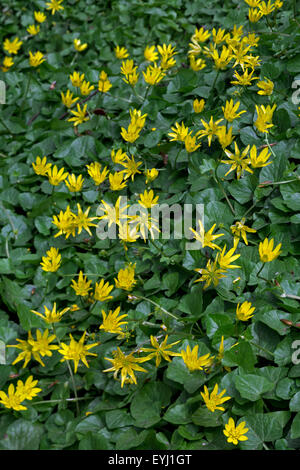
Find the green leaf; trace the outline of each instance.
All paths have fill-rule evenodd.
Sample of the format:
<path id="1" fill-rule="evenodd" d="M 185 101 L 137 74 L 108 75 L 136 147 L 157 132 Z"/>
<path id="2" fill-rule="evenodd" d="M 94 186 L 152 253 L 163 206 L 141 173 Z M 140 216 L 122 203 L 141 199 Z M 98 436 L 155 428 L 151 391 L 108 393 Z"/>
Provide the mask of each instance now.
<path id="1" fill-rule="evenodd" d="M 259 399 L 263 394 L 273 389 L 274 388 L 274 384 L 265 378 L 254 374 L 241 374 L 236 376 L 234 380 L 235 385 L 238 391 L 240 392 L 241 396 L 251 401 L 255 401 Z"/>
<path id="2" fill-rule="evenodd" d="M 136 393 L 131 403 L 130 410 L 131 414 L 135 421 L 135 426 L 143 428 L 148 428 L 159 422 L 161 419 L 161 415 L 162 407 L 165 407 L 169 402 L 171 394 L 170 388 L 160 382 L 159 382 L 145 384 L 143 388 Z"/>
<path id="3" fill-rule="evenodd" d="M 5 435 L 0 442 L 0 449 L 5 450 L 38 450 L 42 433 L 42 426 L 38 424 L 27 421 L 23 419 L 18 419 L 11 424 L 10 424 L 6 431 Z"/>

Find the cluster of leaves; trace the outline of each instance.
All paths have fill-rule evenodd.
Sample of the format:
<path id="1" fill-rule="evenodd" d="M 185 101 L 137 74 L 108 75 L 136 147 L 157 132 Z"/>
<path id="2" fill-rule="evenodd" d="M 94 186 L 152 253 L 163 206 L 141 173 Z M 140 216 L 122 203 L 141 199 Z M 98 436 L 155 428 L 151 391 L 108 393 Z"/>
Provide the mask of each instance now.
<path id="1" fill-rule="evenodd" d="M 181 1 L 118 1 L 68 0 L 53 2 L 64 8 L 51 13 L 43 0 L 28 2 L 9 0 L 1 9 L 3 22 L 0 34 L 1 44 L 18 37 L 23 43 L 15 56 L 2 47 L 0 79 L 6 84 L 6 103 L 0 109 L 0 158 L 1 212 L 0 253 L 1 295 L 0 328 L 1 449 L 234 449 L 237 442 L 228 442 L 223 431 L 231 417 L 237 424 L 246 422 L 247 438 L 238 443 L 240 449 L 298 449 L 300 440 L 300 368 L 293 348 L 299 336 L 300 309 L 299 218 L 300 201 L 299 142 L 300 129 L 296 87 L 300 72 L 300 26 L 296 1 L 287 1 L 255 23 L 248 20 L 250 1 Z M 217 243 L 220 248 L 233 246 L 232 226 L 241 219 L 256 232 L 248 233 L 248 244 L 241 238 L 236 248 L 238 268 L 230 269 L 217 282 L 205 286 L 194 270 L 204 270 L 215 255 L 210 247 L 186 250 L 186 239 L 156 237 L 125 244 L 119 239 L 100 239 L 92 225 L 77 221 L 76 232 L 58 235 L 52 219 L 69 208 L 76 214 L 90 208 L 86 218 L 95 218 L 101 201 L 115 205 L 120 195 L 126 195 L 130 205 L 138 202 L 145 190 L 152 189 L 161 204 L 204 204 L 204 227 L 224 233 Z M 255 81 L 244 87 L 232 83 L 235 70 L 232 62 L 221 68 L 208 56 L 205 67 L 193 67 L 188 52 L 196 28 L 209 30 L 221 28 L 228 34 L 242 26 L 244 36 L 254 33 L 260 40 L 251 52 L 260 57 L 253 74 L 261 80 L 269 79 L 275 85 L 270 95 L 261 95 Z M 242 114 L 232 122 L 234 140 L 227 149 L 254 147 L 270 151 L 270 164 L 237 174 L 227 168 L 225 152 L 214 132 L 211 143 L 203 133 L 203 124 L 224 118 L 222 109 L 229 100 L 240 101 Z M 140 165 L 134 174 L 127 169 L 124 188 L 112 190 L 107 180 L 96 186 L 86 167 L 97 161 L 112 173 L 123 170 L 112 163 L 111 152 L 120 149 Z M 142 72 L 146 72 L 145 47 L 156 45 L 174 48 L 175 63 L 165 69 L 163 78 L 155 85 L 146 84 Z M 31 164 L 44 157 L 55 166 L 85 179 L 79 191 L 73 193 L 63 181 L 54 187 L 45 175 L 38 175 Z M 117 347 L 127 356 L 133 353 L 142 364 L 131 376 L 114 376 L 109 370 Z M 102 279 L 113 287 L 101 301 L 91 295 L 75 295 L 79 272 L 84 273 L 92 291 Z M 76 125 L 69 120 L 76 105 L 67 110 L 60 95 L 70 89 L 87 108 L 87 120 Z M 126 81 L 120 70 L 122 59 L 116 57 L 115 46 L 125 47 L 140 72 L 136 83 Z M 168 135 L 178 131 L 174 124 L 183 123 L 194 136 L 200 131 L 199 147 L 193 151 Z M 210 410 L 203 399 L 204 386 L 211 392 L 217 384 L 230 398 L 220 409 Z M 282 245 L 279 257 L 262 265 L 258 246 L 266 237 Z M 275 106 L 271 128 L 261 133 L 255 125 L 257 106 Z M 134 109 L 147 118 L 133 143 L 123 138 Z M 181 352 L 197 347 L 199 357 L 214 357 L 207 367 L 189 368 Z M 112 333 L 104 327 L 108 312 L 119 308 L 127 327 Z M 76 70 L 95 88 L 85 98 L 69 82 Z M 114 281 L 124 267 L 134 267 L 135 282 L 127 290 Z M 40 264 L 51 246 L 59 251 L 58 270 L 48 271 Z M 251 318 L 239 322 L 235 310 L 246 301 L 256 308 Z M 43 11 L 47 16 L 36 35 L 27 29 L 35 23 L 34 11 Z M 52 312 L 54 306 L 64 315 L 49 324 L 35 312 Z M 48 330 L 53 337 L 49 355 L 38 352 Z M 2 406 L 10 389 L 13 396 L 15 386 L 15 404 L 20 399 L 24 408 Z M 172 348 L 168 351 L 146 357 L 144 352 L 155 351 L 166 339 Z M 29 353 L 16 362 L 19 350 L 10 346 L 27 342 Z M 42 52 L 44 59 L 37 67 L 29 62 L 30 53 Z M 193 104 L 196 99 L 206 101 L 203 111 L 196 113 Z M 85 339 L 86 350 L 76 359 L 75 349 Z M 31 375 L 38 388 L 24 392 Z M 100 91 L 99 75 L 112 86 Z M 150 182 L 147 170 L 156 168 L 158 176 Z M 4 61 L 5 55 L 13 58 L 13 64 Z"/>

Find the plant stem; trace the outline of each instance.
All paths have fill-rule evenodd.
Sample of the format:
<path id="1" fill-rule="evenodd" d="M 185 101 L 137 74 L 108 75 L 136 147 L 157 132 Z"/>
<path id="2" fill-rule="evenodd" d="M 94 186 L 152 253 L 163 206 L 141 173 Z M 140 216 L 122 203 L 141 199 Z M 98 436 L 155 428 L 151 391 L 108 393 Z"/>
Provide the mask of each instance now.
<path id="1" fill-rule="evenodd" d="M 23 100 L 20 107 L 20 111 L 22 112 L 27 96 L 29 90 L 32 77 L 32 75 L 30 71 L 29 74 L 26 87 Z"/>
<path id="2" fill-rule="evenodd" d="M 56 399 L 44 400 L 31 403 L 32 405 L 36 405 L 52 403 L 58 403 L 66 401 L 69 402 L 76 402 L 81 400 L 85 400 L 90 399 L 95 397 L 88 396 L 86 397 L 72 398 L 60 399 Z"/>
<path id="3" fill-rule="evenodd" d="M 175 320 L 180 321 L 180 319 L 170 312 L 162 307 L 154 301 L 148 298 L 141 296 L 134 295 L 134 298 L 138 300 L 144 300 L 149 302 L 161 310 L 161 311 L 175 319 Z"/>

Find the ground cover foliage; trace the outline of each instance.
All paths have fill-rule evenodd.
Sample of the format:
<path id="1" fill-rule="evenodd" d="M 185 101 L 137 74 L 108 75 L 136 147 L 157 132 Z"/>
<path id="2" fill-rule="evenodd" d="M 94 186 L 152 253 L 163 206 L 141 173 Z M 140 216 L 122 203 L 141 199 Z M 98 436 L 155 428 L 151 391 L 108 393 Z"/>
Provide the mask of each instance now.
<path id="1" fill-rule="evenodd" d="M 6 85 L 6 99 L 0 110 L 1 233 L 0 240 L 1 309 L 0 314 L 0 449 L 130 449 L 235 450 L 298 449 L 300 441 L 300 367 L 297 354 L 300 320 L 300 235 L 299 135 L 300 31 L 299 1 L 268 1 L 122 1 L 98 2 L 91 0 L 30 1 L 8 0 L 1 8 L 1 79 Z M 156 204 L 204 206 L 203 227 L 194 214 L 191 226 L 180 239 L 174 231 L 174 219 L 170 217 L 171 237 L 162 238 L 162 223 L 144 217 Z M 96 224 L 106 222 L 117 229 L 115 239 L 100 239 Z M 128 207 L 138 204 L 143 213 L 125 219 L 120 197 L 126 195 Z M 199 249 L 187 249 L 190 233 L 201 243 Z"/>

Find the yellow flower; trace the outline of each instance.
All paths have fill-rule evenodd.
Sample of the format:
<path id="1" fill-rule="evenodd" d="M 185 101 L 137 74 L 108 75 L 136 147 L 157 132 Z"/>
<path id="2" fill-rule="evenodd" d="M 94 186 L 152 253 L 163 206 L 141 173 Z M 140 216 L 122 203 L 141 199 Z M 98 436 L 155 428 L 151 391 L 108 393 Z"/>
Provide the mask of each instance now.
<path id="1" fill-rule="evenodd" d="M 242 75 L 240 75 L 236 72 L 235 71 L 234 78 L 237 79 L 232 81 L 229 83 L 243 86 L 251 85 L 253 80 L 257 80 L 260 78 L 256 77 L 253 77 L 254 70 L 253 70 L 249 73 L 247 67 Z"/>
<path id="2" fill-rule="evenodd" d="M 122 74 L 126 77 L 130 74 L 132 74 L 136 71 L 137 67 L 138 66 L 134 66 L 134 62 L 132 59 L 128 59 L 128 60 L 122 62 L 120 70 Z"/>
<path id="3" fill-rule="evenodd" d="M 123 219 L 127 219 L 129 217 L 126 213 L 124 214 L 129 206 L 130 205 L 123 205 L 120 207 L 121 201 L 122 203 L 121 197 L 119 197 L 114 207 L 102 200 L 101 203 L 103 204 L 104 208 L 100 206 L 99 210 L 104 212 L 104 214 L 98 219 L 107 219 L 108 223 L 109 223 L 109 227 L 113 224 L 119 225 Z"/>
<path id="4" fill-rule="evenodd" d="M 136 227 L 130 227 L 128 223 L 125 221 L 124 223 L 120 223 L 119 226 L 119 231 L 118 236 L 123 243 L 125 251 L 129 250 L 128 249 L 126 245 L 126 243 L 134 243 L 139 237 L 139 235 L 136 230 Z"/>
<path id="5" fill-rule="evenodd" d="M 236 170 L 237 174 L 237 179 L 240 179 L 244 171 L 248 171 L 249 173 L 253 173 L 253 171 L 249 168 L 250 160 L 247 156 L 248 153 L 250 148 L 249 144 L 241 153 L 235 141 L 234 143 L 235 147 L 235 151 L 234 155 L 231 151 L 225 149 L 224 151 L 229 159 L 230 160 L 221 160 L 221 162 L 226 164 L 230 164 L 231 166 L 229 170 L 225 175 L 226 176 L 232 171 Z"/>
<path id="6" fill-rule="evenodd" d="M 248 242 L 246 234 L 247 232 L 251 233 L 255 233 L 257 231 L 254 229 L 250 228 L 245 225 L 244 226 L 245 219 L 243 219 L 240 221 L 235 222 L 235 224 L 230 227 L 233 234 L 234 234 L 235 238 L 239 238 L 242 237 L 246 245 L 248 245 Z"/>
<path id="7" fill-rule="evenodd" d="M 126 157 L 127 159 L 127 154 L 120 149 L 115 152 L 114 148 L 111 152 L 111 158 L 113 162 L 113 163 L 118 164 L 123 162 Z"/>
<path id="8" fill-rule="evenodd" d="M 166 70 L 170 68 L 175 65 L 176 65 L 176 62 L 173 56 L 178 53 L 175 52 L 175 47 L 172 47 L 171 43 L 170 45 L 163 44 L 163 46 L 158 45 L 157 48 L 159 53 L 161 57 L 160 65 L 162 69 Z"/>
<path id="9" fill-rule="evenodd" d="M 267 147 L 265 148 L 257 155 L 257 149 L 255 145 L 253 145 L 250 150 L 250 156 L 251 166 L 254 168 L 259 168 L 264 167 L 273 162 L 271 161 L 268 162 L 268 160 L 271 155 L 271 153 L 269 152 Z"/>
<path id="10" fill-rule="evenodd" d="M 146 46 L 145 50 L 144 51 L 144 58 L 148 61 L 152 62 L 156 62 L 158 59 L 158 53 L 156 52 L 156 48 L 153 44 L 152 46 Z"/>
<path id="11" fill-rule="evenodd" d="M 140 199 L 139 198 L 138 203 L 142 206 L 146 208 L 150 208 L 157 204 L 157 202 L 159 198 L 159 196 L 154 197 L 154 193 L 153 190 L 148 191 L 146 190 L 145 189 L 144 193 L 139 195 Z"/>
<path id="12" fill-rule="evenodd" d="M 106 73 L 107 72 L 101 71 L 99 77 L 98 86 L 98 90 L 103 93 L 107 93 L 112 86 L 111 82 L 110 82 Z"/>
<path id="13" fill-rule="evenodd" d="M 219 279 L 226 277 L 222 274 L 227 271 L 225 270 L 217 267 L 218 258 L 218 254 L 212 265 L 211 260 L 208 260 L 207 265 L 206 263 L 206 268 L 198 268 L 194 270 L 200 274 L 201 274 L 201 276 L 197 281 L 196 279 L 195 283 L 205 281 L 204 289 L 205 289 L 210 286 L 211 282 L 215 287 L 219 284 Z"/>
<path id="14" fill-rule="evenodd" d="M 32 67 L 37 67 L 42 64 L 45 60 L 44 55 L 39 51 L 33 54 L 30 50 L 29 52 L 29 62 Z"/>
<path id="15" fill-rule="evenodd" d="M 83 228 L 85 230 L 90 234 L 88 235 L 92 236 L 92 234 L 89 228 L 90 227 L 96 227 L 97 225 L 92 223 L 92 221 L 98 219 L 97 217 L 88 217 L 89 211 L 90 211 L 90 207 L 89 207 L 83 212 L 81 207 L 79 203 L 77 203 L 77 215 L 75 215 L 74 219 L 74 223 L 76 227 L 78 230 L 78 234 L 80 234 Z"/>
<path id="16" fill-rule="evenodd" d="M 80 88 L 80 91 L 83 96 L 85 96 L 89 95 L 91 91 L 95 89 L 94 85 L 90 85 L 90 82 L 83 81 Z"/>
<path id="17" fill-rule="evenodd" d="M 261 1 L 262 0 L 244 0 L 250 7 L 254 8 L 258 7 L 258 6 Z"/>
<path id="18" fill-rule="evenodd" d="M 274 3 L 273 5 L 271 1 L 272 0 L 268 0 L 268 3 L 267 3 L 264 1 L 260 2 L 258 5 L 259 10 L 260 10 L 263 15 L 268 15 L 274 11 L 275 7 Z"/>
<path id="19" fill-rule="evenodd" d="M 73 98 L 73 93 L 68 90 L 67 91 L 65 95 L 61 91 L 61 96 L 62 102 L 66 107 L 70 108 L 75 102 L 79 100 L 79 97 L 77 97 Z"/>
<path id="20" fill-rule="evenodd" d="M 6 408 L 11 409 L 18 411 L 26 410 L 27 408 L 23 405 L 21 405 L 21 403 L 24 399 L 22 395 L 21 394 L 16 392 L 15 389 L 14 385 L 11 383 L 8 388 L 8 392 L 7 394 L 3 391 L 1 389 L 0 394 L 0 403 L 4 405 Z"/>
<path id="21" fill-rule="evenodd" d="M 39 316 L 47 323 L 56 323 L 60 321 L 61 321 L 62 317 L 66 312 L 70 310 L 70 308 L 66 308 L 60 311 L 56 311 L 56 303 L 54 302 L 52 310 L 48 309 L 44 304 L 44 315 L 34 310 L 30 311 Z"/>
<path id="22" fill-rule="evenodd" d="M 190 62 L 190 66 L 193 71 L 199 71 L 206 67 L 206 63 L 204 59 L 200 58 L 196 59 L 195 56 L 196 55 L 191 54 L 189 57 Z"/>
<path id="23" fill-rule="evenodd" d="M 124 81 L 132 86 L 135 86 L 138 81 L 139 73 L 136 72 L 136 70 L 134 70 L 133 73 L 129 74 L 124 78 L 123 79 Z"/>
<path id="24" fill-rule="evenodd" d="M 227 131 L 227 127 L 225 126 L 219 126 L 219 130 L 218 130 L 216 135 L 217 135 L 220 145 L 221 145 L 223 150 L 229 146 L 232 142 L 234 138 L 232 135 L 233 126 L 232 128 L 232 126 L 228 128 L 228 133 Z"/>
<path id="25" fill-rule="evenodd" d="M 201 138 L 205 136 L 207 136 L 208 140 L 208 145 L 211 146 L 211 142 L 214 135 L 216 135 L 217 136 L 220 129 L 219 123 L 223 121 L 223 119 L 220 119 L 214 122 L 213 120 L 213 116 L 211 116 L 209 123 L 202 119 L 201 120 L 202 125 L 206 128 L 197 132 L 196 135 L 200 137 Z"/>
<path id="26" fill-rule="evenodd" d="M 3 49 L 9 53 L 10 54 L 18 54 L 18 52 L 20 48 L 23 43 L 23 41 L 20 41 L 18 37 L 16 37 L 13 41 L 9 41 L 9 40 L 7 37 L 4 41 L 3 45 Z"/>
<path id="27" fill-rule="evenodd" d="M 1 69 L 3 72 L 7 72 L 14 64 L 14 62 L 12 58 L 7 56 L 5 56 L 3 60 L 3 64 L 1 68 Z"/>
<path id="28" fill-rule="evenodd" d="M 190 229 L 194 234 L 194 238 L 201 243 L 203 249 L 205 246 L 212 248 L 213 250 L 215 249 L 222 250 L 219 246 L 212 242 L 216 239 L 225 235 L 222 233 L 217 235 L 213 235 L 213 232 L 216 226 L 216 224 L 215 224 L 210 228 L 208 232 L 205 232 L 204 227 L 201 220 L 199 218 L 198 223 L 200 228 L 198 232 L 191 228 Z"/>
<path id="29" fill-rule="evenodd" d="M 32 24 L 34 25 L 29 25 L 27 29 L 27 32 L 31 35 L 36 35 L 38 34 L 40 30 L 40 26 L 38 25 L 36 25 Z"/>
<path id="30" fill-rule="evenodd" d="M 218 393 L 218 386 L 216 383 L 213 390 L 209 395 L 208 389 L 206 385 L 204 385 L 204 392 L 200 392 L 201 395 L 205 403 L 207 408 L 212 412 L 216 410 L 218 410 L 225 411 L 224 407 L 220 406 L 221 405 L 225 402 L 231 399 L 232 398 L 228 396 L 222 397 L 226 393 L 226 389 L 222 390 L 222 392 Z"/>
<path id="31" fill-rule="evenodd" d="M 216 49 L 213 50 L 210 55 L 213 60 L 215 64 L 215 67 L 219 70 L 225 70 L 232 59 L 232 53 L 230 48 L 228 48 L 224 45 L 223 45 L 221 53 L 219 55 L 219 51 Z"/>
<path id="32" fill-rule="evenodd" d="M 213 27 L 212 34 L 213 38 L 213 42 L 216 44 L 220 44 L 225 41 L 229 34 L 225 34 L 225 30 L 220 28 L 217 30 L 214 28 Z"/>
<path id="33" fill-rule="evenodd" d="M 80 39 L 76 38 L 75 38 L 73 42 L 75 50 L 81 52 L 85 50 L 88 46 L 88 44 L 86 43 L 82 44 Z"/>
<path id="34" fill-rule="evenodd" d="M 50 345 L 51 342 L 57 338 L 54 334 L 49 336 L 49 331 L 47 328 L 42 334 L 40 330 L 36 330 L 36 340 L 30 339 L 29 342 L 32 346 L 32 351 L 35 352 L 35 351 L 42 355 L 42 356 L 46 356 L 51 357 L 52 355 L 52 350 L 56 350 L 60 348 L 59 347 L 58 345 Z"/>
<path id="35" fill-rule="evenodd" d="M 130 263 L 126 268 L 122 269 L 120 269 L 118 273 L 117 278 L 118 279 L 114 278 L 116 288 L 122 289 L 127 291 L 131 291 L 137 281 L 134 277 L 135 275 L 135 264 L 133 265 Z"/>
<path id="36" fill-rule="evenodd" d="M 87 281 L 87 276 L 83 276 L 83 272 L 81 270 L 78 277 L 78 281 L 72 280 L 72 284 L 71 286 L 74 290 L 77 296 L 78 295 L 83 296 L 83 297 L 88 295 L 90 290 L 92 289 L 90 286 L 92 281 L 91 280 Z"/>
<path id="37" fill-rule="evenodd" d="M 156 179 L 159 173 L 157 169 L 155 168 L 150 169 L 146 170 L 145 174 L 146 176 L 146 183 L 147 185 L 150 181 L 151 182 Z"/>
<path id="38" fill-rule="evenodd" d="M 145 242 L 146 240 L 146 234 L 147 236 L 149 231 L 153 239 L 154 238 L 155 238 L 154 232 L 155 230 L 158 234 L 160 231 L 158 227 L 158 220 L 151 217 L 146 209 L 142 209 L 140 214 L 132 217 L 132 220 L 130 220 L 130 223 L 133 223 L 136 230 L 136 232 L 140 232 L 140 233 Z"/>
<path id="39" fill-rule="evenodd" d="M 254 124 L 260 132 L 265 133 L 269 133 L 268 129 L 272 127 L 273 127 L 272 121 L 273 115 L 274 112 L 277 106 L 275 103 L 271 109 L 270 105 L 269 104 L 266 108 L 264 105 L 259 105 L 261 106 L 256 105 L 257 118 L 254 123 Z"/>
<path id="40" fill-rule="evenodd" d="M 34 12 L 34 16 L 35 20 L 39 23 L 43 23 L 46 19 L 46 15 L 42 12 L 38 11 L 39 12 L 35 11 Z"/>
<path id="41" fill-rule="evenodd" d="M 268 238 L 265 238 L 265 240 L 259 244 L 259 251 L 260 259 L 263 263 L 268 262 L 270 262 L 277 258 L 281 252 L 280 249 L 282 245 L 281 243 L 277 245 L 275 249 L 273 249 L 274 247 L 274 239 L 268 240 Z"/>
<path id="42" fill-rule="evenodd" d="M 118 171 L 120 172 L 110 173 L 109 175 L 110 189 L 113 191 L 119 191 L 126 187 L 127 185 L 126 179 L 125 181 L 124 178 L 124 172 L 122 171 Z"/>
<path id="43" fill-rule="evenodd" d="M 233 248 L 231 249 L 225 254 L 226 248 L 226 244 L 224 247 L 222 251 L 218 260 L 219 265 L 221 269 L 225 270 L 229 269 L 233 269 L 240 268 L 240 266 L 229 264 L 231 263 L 240 257 L 240 254 L 234 255 L 234 253 L 236 250 L 239 240 L 235 238 Z"/>
<path id="44" fill-rule="evenodd" d="M 41 175 L 43 176 L 47 175 L 52 165 L 51 163 L 47 163 L 47 159 L 45 155 L 42 160 L 38 155 L 36 158 L 36 161 L 32 163 L 32 166 L 34 170 L 37 175 Z"/>
<path id="45" fill-rule="evenodd" d="M 188 369 L 192 372 L 196 370 L 202 370 L 211 365 L 211 360 L 212 362 L 213 357 L 211 357 L 209 353 L 205 355 L 198 357 L 198 352 L 199 346 L 197 345 L 191 350 L 190 346 L 188 345 L 185 351 L 181 349 L 181 356 L 184 362 Z"/>
<path id="46" fill-rule="evenodd" d="M 166 74 L 161 68 L 155 64 L 153 65 L 155 66 L 150 65 L 147 67 L 146 72 L 142 72 L 146 83 L 153 86 L 157 84 L 163 79 Z"/>
<path id="47" fill-rule="evenodd" d="M 205 100 L 203 99 L 200 100 L 196 99 L 193 102 L 193 108 L 195 113 L 201 113 L 203 111 L 205 104 Z"/>
<path id="48" fill-rule="evenodd" d="M 242 114 L 246 112 L 245 110 L 240 111 L 239 113 L 237 112 L 240 105 L 240 102 L 238 102 L 234 104 L 232 98 L 230 101 L 226 101 L 225 106 L 224 108 L 222 105 L 223 114 L 224 112 L 224 117 L 228 122 L 232 122 L 235 119 L 239 118 Z"/>
<path id="49" fill-rule="evenodd" d="M 131 158 L 132 156 L 131 160 L 128 156 L 125 160 L 127 161 L 120 164 L 126 169 L 122 171 L 124 171 L 125 179 L 127 179 L 131 177 L 131 178 L 133 182 L 135 174 L 139 174 L 142 172 L 138 169 L 141 164 L 142 166 L 142 162 L 137 162 L 134 160 L 134 156 L 132 154 Z"/>
<path id="50" fill-rule="evenodd" d="M 194 33 L 192 37 L 192 39 L 194 39 L 199 42 L 205 42 L 211 35 L 211 33 L 203 28 L 202 26 L 199 30 L 196 28 Z"/>
<path id="51" fill-rule="evenodd" d="M 50 10 L 51 10 L 52 15 L 54 15 L 56 11 L 63 10 L 64 10 L 64 7 L 60 4 L 64 1 L 62 0 L 50 0 L 50 2 L 46 3 L 47 9 Z"/>
<path id="52" fill-rule="evenodd" d="M 98 162 L 94 162 L 89 165 L 86 165 L 89 174 L 97 186 L 104 182 L 108 175 L 109 171 L 106 166 L 104 167 L 102 171 L 101 170 L 101 164 Z"/>
<path id="53" fill-rule="evenodd" d="M 186 137 L 188 134 L 188 127 L 185 127 L 184 123 L 178 124 L 178 122 L 176 122 L 175 125 L 175 127 L 171 127 L 171 129 L 173 132 L 168 133 L 168 136 L 171 137 L 170 141 L 180 141 L 184 142 Z"/>
<path id="54" fill-rule="evenodd" d="M 113 351 L 112 353 L 114 357 L 113 359 L 105 357 L 105 359 L 112 363 L 112 367 L 111 367 L 102 371 L 104 372 L 109 372 L 114 371 L 114 379 L 117 379 L 118 372 L 121 371 L 121 387 L 122 389 L 125 383 L 132 383 L 137 384 L 137 381 L 134 372 L 135 371 L 147 372 L 147 370 L 138 365 L 138 363 L 145 362 L 146 358 L 137 358 L 133 356 L 133 352 L 127 355 L 124 354 L 118 346 L 117 350 Z M 129 380 L 127 379 L 129 375 Z"/>
<path id="55" fill-rule="evenodd" d="M 224 434 L 227 438 L 227 442 L 232 443 L 237 446 L 239 440 L 240 441 L 244 441 L 248 440 L 248 437 L 244 435 L 248 430 L 248 428 L 245 428 L 246 423 L 245 421 L 241 422 L 238 426 L 235 426 L 234 420 L 230 417 L 229 420 L 227 424 L 225 424 L 225 428 L 223 431 Z"/>
<path id="56" fill-rule="evenodd" d="M 97 354 L 89 352 L 90 349 L 100 344 L 98 342 L 91 344 L 84 345 L 84 341 L 86 333 L 86 330 L 78 342 L 73 338 L 71 334 L 69 334 L 71 340 L 69 345 L 62 343 L 60 344 L 61 348 L 57 351 L 63 355 L 61 362 L 68 360 L 72 360 L 74 363 L 74 372 L 77 372 L 78 365 L 80 360 L 88 367 L 89 367 L 86 357 L 87 355 L 93 356 L 97 356 Z"/>
<path id="57" fill-rule="evenodd" d="M 82 123 L 89 120 L 89 116 L 87 113 L 87 104 L 84 105 L 82 109 L 81 108 L 79 104 L 77 102 L 77 111 L 71 110 L 71 113 L 74 114 L 74 117 L 68 119 L 68 121 L 72 122 L 73 121 L 74 122 L 74 126 L 77 126 Z"/>
<path id="58" fill-rule="evenodd" d="M 50 272 L 56 272 L 59 268 L 61 264 L 61 255 L 59 254 L 59 250 L 56 248 L 52 247 L 46 252 L 47 256 L 42 257 L 42 261 L 40 264 L 42 267 L 43 271 Z"/>
<path id="59" fill-rule="evenodd" d="M 255 307 L 252 307 L 252 306 L 251 302 L 246 301 L 241 304 L 242 305 L 238 304 L 236 310 L 236 316 L 238 320 L 242 321 L 246 321 L 253 317 L 253 313 L 255 309 Z"/>
<path id="60" fill-rule="evenodd" d="M 68 180 L 65 181 L 65 183 L 68 188 L 70 192 L 77 192 L 81 191 L 83 184 L 84 180 L 81 174 L 76 179 L 76 175 L 72 174 L 69 174 L 68 176 Z"/>
<path id="61" fill-rule="evenodd" d="M 55 238 L 63 234 L 65 234 L 66 238 L 67 239 L 70 235 L 75 236 L 76 226 L 74 222 L 75 220 L 75 214 L 72 213 L 69 206 L 68 206 L 65 212 L 61 210 L 58 216 L 54 215 L 52 223 L 59 229 L 58 233 L 55 234 Z"/>
<path id="62" fill-rule="evenodd" d="M 125 321 L 120 321 L 124 318 L 128 316 L 127 314 L 119 315 L 120 311 L 120 306 L 113 311 L 111 309 L 107 315 L 103 309 L 102 311 L 103 321 L 99 328 L 99 329 L 103 329 L 104 331 L 109 333 L 118 334 L 122 337 L 124 335 L 124 331 L 123 331 L 121 326 L 126 324 L 129 322 Z"/>
<path id="63" fill-rule="evenodd" d="M 28 332 L 28 337 L 27 341 L 25 340 L 15 339 L 21 344 L 15 345 L 7 345 L 7 347 L 14 347 L 22 350 L 12 364 L 13 366 L 20 361 L 24 360 L 23 368 L 25 368 L 32 357 L 44 367 L 45 365 L 41 359 L 40 354 L 43 356 L 46 355 L 50 357 L 52 354 L 52 350 L 58 349 L 58 345 L 50 345 L 51 342 L 56 338 L 55 335 L 51 335 L 48 339 L 48 330 L 45 330 L 45 340 L 42 345 L 40 341 L 36 342 L 32 336 L 31 331 Z M 41 334 L 38 329 L 36 334 L 38 339 L 41 340 Z M 40 350 L 40 346 L 42 346 L 42 350 Z"/>
<path id="64" fill-rule="evenodd" d="M 186 137 L 184 141 L 185 145 L 185 148 L 188 153 L 191 153 L 195 151 L 201 146 L 201 142 L 197 143 L 197 136 L 192 136 L 190 132 Z"/>
<path id="65" fill-rule="evenodd" d="M 104 302 L 105 301 L 113 298 L 113 296 L 109 295 L 113 288 L 113 285 L 110 285 L 109 282 L 107 282 L 105 283 L 104 279 L 100 279 L 102 280 L 98 283 L 96 283 L 95 287 L 94 296 L 95 300 Z"/>
<path id="66" fill-rule="evenodd" d="M 74 71 L 73 74 L 70 75 L 70 79 L 74 87 L 80 87 L 84 80 L 85 76 L 82 72 L 81 76 L 80 73 L 76 71 Z"/>
<path id="67" fill-rule="evenodd" d="M 260 95 L 271 95 L 273 92 L 274 87 L 274 83 L 270 80 L 268 78 L 264 77 L 265 79 L 265 81 L 261 81 L 257 82 L 257 86 L 262 89 L 257 92 Z"/>
<path id="68" fill-rule="evenodd" d="M 117 45 L 114 50 L 116 58 L 121 59 L 127 58 L 129 55 L 127 49 L 125 47 L 121 47 Z"/>
<path id="69" fill-rule="evenodd" d="M 181 356 L 181 354 L 169 350 L 171 347 L 179 343 L 181 341 L 177 341 L 173 343 L 169 344 L 167 344 L 168 336 L 167 334 L 163 341 L 159 344 L 156 338 L 157 337 L 155 337 L 151 335 L 150 337 L 150 341 L 152 346 L 152 348 L 145 348 L 147 347 L 140 348 L 140 351 L 145 352 L 149 352 L 151 353 L 144 358 L 145 360 L 149 360 L 153 358 L 154 356 L 156 359 L 156 367 L 159 367 L 162 358 L 168 361 L 168 362 L 172 362 L 171 361 L 170 357 L 175 356 Z"/>
<path id="70" fill-rule="evenodd" d="M 53 167 L 48 170 L 48 175 L 49 183 L 54 186 L 57 186 L 68 177 L 69 173 L 64 173 L 64 167 L 59 170 L 58 169 L 56 165 L 53 166 Z"/>
<path id="71" fill-rule="evenodd" d="M 39 380 L 33 380 L 33 376 L 32 375 L 27 378 L 27 379 L 25 383 L 24 383 L 20 380 L 18 380 L 16 390 L 16 394 L 20 395 L 20 398 L 21 396 L 23 400 L 32 400 L 38 393 L 42 391 L 43 390 L 37 387 L 36 386 Z"/>

